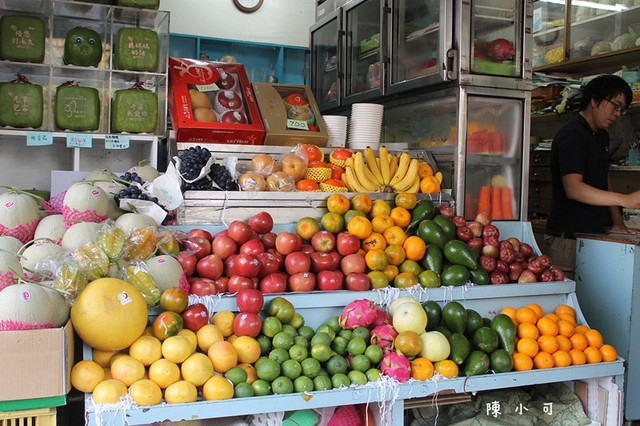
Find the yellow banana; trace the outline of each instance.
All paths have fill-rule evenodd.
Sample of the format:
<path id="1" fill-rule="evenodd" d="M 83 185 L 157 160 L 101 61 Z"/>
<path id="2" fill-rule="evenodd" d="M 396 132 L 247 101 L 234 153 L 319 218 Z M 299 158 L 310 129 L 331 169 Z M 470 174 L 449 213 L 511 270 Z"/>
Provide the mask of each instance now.
<path id="1" fill-rule="evenodd" d="M 390 182 L 390 185 L 394 186 L 404 178 L 407 172 L 409 166 L 410 160 L 410 155 L 405 152 L 400 154 L 398 165 L 396 172 Z"/>
<path id="2" fill-rule="evenodd" d="M 418 193 L 419 191 L 420 183 L 420 179 L 418 175 L 417 174 L 414 180 L 414 181 L 409 188 L 405 191 L 403 192 L 412 193 Z"/>
<path id="3" fill-rule="evenodd" d="M 379 168 L 377 164 L 375 155 L 373 149 L 370 147 L 365 147 L 364 154 L 366 161 L 367 166 L 374 175 L 379 182 L 383 184 L 383 179 Z"/>
<path id="4" fill-rule="evenodd" d="M 389 158 L 388 151 L 386 146 L 381 146 L 379 150 L 380 168 L 383 180 L 383 184 L 388 184 L 391 178 L 390 174 L 389 165 Z"/>
<path id="5" fill-rule="evenodd" d="M 348 165 L 350 167 L 354 167 L 354 159 L 352 155 L 345 160 L 345 169 Z"/>
<path id="6" fill-rule="evenodd" d="M 390 155 L 389 167 L 390 179 L 394 176 L 397 170 L 398 166 L 398 156 L 394 155 Z"/>
<path id="7" fill-rule="evenodd" d="M 356 192 L 354 184 L 353 184 L 349 178 L 349 177 L 346 172 L 346 171 L 348 167 L 351 171 L 351 166 L 345 166 L 345 171 L 342 173 L 341 178 L 342 182 L 346 185 L 349 192 Z"/>
<path id="8" fill-rule="evenodd" d="M 356 176 L 354 173 L 353 169 L 350 167 L 346 167 L 345 172 L 344 172 L 347 176 L 347 178 L 349 182 L 352 187 L 352 192 L 359 192 L 364 193 L 369 192 L 368 190 L 361 185 Z"/>
<path id="9" fill-rule="evenodd" d="M 410 164 L 404 177 L 395 185 L 394 184 L 394 189 L 398 192 L 405 192 L 414 182 L 416 176 L 418 176 L 418 165 L 419 161 L 415 158 L 410 161 Z"/>
<path id="10" fill-rule="evenodd" d="M 359 151 L 355 156 L 353 163 L 354 163 L 353 171 L 355 176 L 363 187 L 367 189 L 367 192 L 375 192 L 380 184 L 378 183 L 376 179 L 365 165 L 362 155 Z"/>

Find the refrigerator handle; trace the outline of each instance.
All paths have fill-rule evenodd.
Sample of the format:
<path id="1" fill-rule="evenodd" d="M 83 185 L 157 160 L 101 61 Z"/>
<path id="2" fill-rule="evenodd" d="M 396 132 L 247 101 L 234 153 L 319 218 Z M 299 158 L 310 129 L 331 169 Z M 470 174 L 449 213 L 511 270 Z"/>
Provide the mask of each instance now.
<path id="1" fill-rule="evenodd" d="M 337 56 L 337 67 L 338 73 L 337 75 L 338 79 L 344 78 L 344 73 L 343 68 L 341 63 L 343 60 L 343 46 L 344 40 L 346 36 L 346 30 L 339 30 L 338 33 Z"/>
<path id="2" fill-rule="evenodd" d="M 449 81 L 457 80 L 458 60 L 458 51 L 455 49 L 449 49 L 446 54 L 445 73 L 445 79 Z"/>

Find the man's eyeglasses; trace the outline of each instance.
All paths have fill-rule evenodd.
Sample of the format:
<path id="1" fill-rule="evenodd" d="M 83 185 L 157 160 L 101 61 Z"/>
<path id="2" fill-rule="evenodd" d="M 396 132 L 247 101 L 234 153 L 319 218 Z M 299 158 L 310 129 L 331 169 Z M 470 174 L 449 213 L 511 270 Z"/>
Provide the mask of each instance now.
<path id="1" fill-rule="evenodd" d="M 618 112 L 622 115 L 626 115 L 628 111 L 627 108 L 624 107 L 615 102 L 614 102 L 609 99 L 605 98 L 605 100 L 613 105 L 616 112 Z"/>

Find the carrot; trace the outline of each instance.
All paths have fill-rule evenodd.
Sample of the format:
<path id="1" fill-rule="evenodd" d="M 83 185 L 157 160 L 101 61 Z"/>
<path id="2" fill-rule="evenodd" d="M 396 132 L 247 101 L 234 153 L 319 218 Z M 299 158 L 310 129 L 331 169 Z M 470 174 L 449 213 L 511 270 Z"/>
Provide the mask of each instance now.
<path id="1" fill-rule="evenodd" d="M 467 192 L 465 195 L 465 202 L 464 213 L 465 219 L 470 220 L 474 219 L 474 213 L 475 209 L 473 203 L 473 197 L 471 193 Z"/>
<path id="2" fill-rule="evenodd" d="M 484 214 L 489 215 L 491 214 L 490 193 L 490 186 L 484 185 L 480 187 L 478 195 L 477 214 Z"/>
<path id="3" fill-rule="evenodd" d="M 511 197 L 512 195 L 511 188 L 506 186 L 502 188 L 501 195 L 501 202 L 502 209 L 503 219 L 511 220 L 514 219 L 514 215 L 513 210 Z"/>
<path id="4" fill-rule="evenodd" d="M 501 206 L 501 188 L 497 186 L 493 186 L 491 189 L 491 213 L 490 217 L 494 220 L 499 220 L 503 219 L 503 214 Z"/>

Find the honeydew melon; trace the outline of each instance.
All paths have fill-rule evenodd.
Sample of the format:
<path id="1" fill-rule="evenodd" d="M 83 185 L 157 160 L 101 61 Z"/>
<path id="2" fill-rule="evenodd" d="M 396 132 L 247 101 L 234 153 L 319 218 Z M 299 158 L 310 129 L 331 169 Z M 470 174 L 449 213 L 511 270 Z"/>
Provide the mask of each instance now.
<path id="1" fill-rule="evenodd" d="M 100 187 L 88 182 L 76 182 L 66 192 L 63 201 L 63 206 L 74 209 L 79 212 L 90 211 L 95 211 L 96 214 L 102 216 L 106 216 L 108 211 L 109 205 L 108 197 Z"/>
<path id="2" fill-rule="evenodd" d="M 406 296 L 404 297 L 400 297 L 392 302 L 389 306 L 388 309 L 389 313 L 393 318 L 393 316 L 398 308 L 400 306 L 404 303 L 408 302 L 413 303 L 420 304 L 417 300 L 411 297 Z"/>
<path id="3" fill-rule="evenodd" d="M 62 214 L 52 215 L 46 216 L 40 220 L 34 234 L 34 239 L 39 239 L 46 238 L 57 242 L 60 241 L 67 230 Z"/>
<path id="4" fill-rule="evenodd" d="M 61 256 L 65 253 L 65 249 L 53 242 L 48 240 L 38 240 L 24 249 L 24 250 L 21 254 L 20 263 L 25 270 L 35 271 L 39 270 L 38 265 L 48 257 L 54 257 Z M 42 264 L 39 268 L 43 268 Z"/>
<path id="5" fill-rule="evenodd" d="M 117 177 L 110 169 L 106 168 L 103 168 L 92 171 L 82 180 L 87 181 L 110 181 Z"/>
<path id="6" fill-rule="evenodd" d="M 21 264 L 17 255 L 6 252 L 0 252 L 0 276 L 4 276 L 10 273 L 14 276 L 13 282 L 9 281 L 5 282 L 0 282 L 0 286 L 10 284 L 15 284 L 19 278 L 23 277 L 23 269 Z"/>
<path id="7" fill-rule="evenodd" d="M 51 327 L 53 318 L 53 304 L 45 289 L 38 285 L 29 283 L 11 285 L 0 291 L 0 324 L 11 324 L 8 329 L 26 329 Z"/>
<path id="8" fill-rule="evenodd" d="M 120 216 L 126 212 L 118 207 L 113 197 L 113 196 L 126 187 L 122 184 L 117 182 L 109 181 L 99 181 L 94 184 L 99 187 L 104 191 L 108 198 L 109 203 L 109 207 L 107 212 L 107 216 L 112 219 L 116 219 Z"/>
<path id="9" fill-rule="evenodd" d="M 167 255 L 159 255 L 151 258 L 145 261 L 147 267 L 152 278 L 157 286 L 162 292 L 167 289 L 179 286 L 180 279 L 183 273 L 183 270 L 180 264 L 174 257 Z"/>
<path id="10" fill-rule="evenodd" d="M 132 173 L 137 173 L 141 178 L 144 182 L 151 182 L 160 175 L 157 169 L 150 165 L 146 164 L 146 160 L 139 164 L 130 168 L 128 171 Z"/>
<path id="11" fill-rule="evenodd" d="M 0 224 L 7 228 L 13 228 L 19 225 L 24 225 L 40 219 L 38 204 L 32 196 L 12 190 L 10 190 L 0 195 Z"/>
<path id="12" fill-rule="evenodd" d="M 62 243 L 62 247 L 66 250 L 74 250 L 80 247 L 87 242 L 95 242 L 100 226 L 98 223 L 90 222 L 80 222 L 67 229 L 67 230 L 63 236 Z"/>
<path id="13" fill-rule="evenodd" d="M 60 327 L 66 324 L 69 319 L 70 315 L 70 307 L 60 292 L 50 288 L 44 288 L 46 292 L 50 299 L 53 306 L 53 314 L 52 319 L 54 327 Z"/>
<path id="14" fill-rule="evenodd" d="M 16 238 L 12 236 L 6 235 L 0 235 L 0 250 L 12 253 L 18 253 L 22 246 L 22 242 Z"/>
<path id="15" fill-rule="evenodd" d="M 157 224 L 153 218 L 147 215 L 139 213 L 125 213 L 116 219 L 116 224 L 121 227 L 124 231 L 126 235 L 130 235 L 134 231 L 137 229 L 149 227 L 156 227 Z"/>

